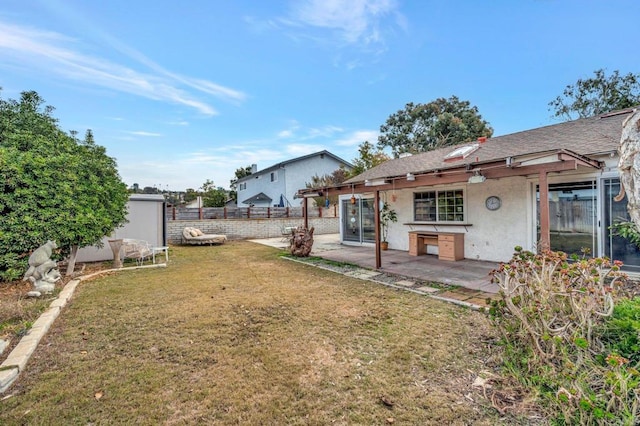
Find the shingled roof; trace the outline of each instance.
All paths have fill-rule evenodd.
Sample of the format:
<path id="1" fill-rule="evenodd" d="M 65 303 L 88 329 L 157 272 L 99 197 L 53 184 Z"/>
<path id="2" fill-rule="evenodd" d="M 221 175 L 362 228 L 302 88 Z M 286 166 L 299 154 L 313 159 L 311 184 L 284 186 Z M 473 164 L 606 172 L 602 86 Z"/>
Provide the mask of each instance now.
<path id="1" fill-rule="evenodd" d="M 470 142 L 388 161 L 346 181 L 345 184 L 355 184 L 368 180 L 399 177 L 411 173 L 416 174 L 458 168 L 465 166 L 472 167 L 509 158 L 556 152 L 561 150 L 571 152 L 586 157 L 613 152 L 618 148 L 623 122 L 634 110 L 626 109 L 592 117 L 556 124 L 488 139 L 484 142 Z M 446 156 L 458 148 L 477 143 L 478 147 L 464 158 L 459 157 L 445 161 Z"/>

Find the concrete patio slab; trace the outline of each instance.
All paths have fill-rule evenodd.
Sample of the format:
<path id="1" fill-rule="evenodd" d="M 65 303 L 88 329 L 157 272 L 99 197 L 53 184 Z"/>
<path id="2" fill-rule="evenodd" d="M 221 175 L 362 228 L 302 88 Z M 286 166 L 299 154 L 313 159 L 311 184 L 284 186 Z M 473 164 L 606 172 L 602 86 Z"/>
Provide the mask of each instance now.
<path id="1" fill-rule="evenodd" d="M 497 268 L 498 263 L 466 259 L 458 261 L 440 261 L 436 255 L 410 256 L 407 251 L 394 250 L 382 251 L 382 267 L 377 271 L 394 274 L 409 278 L 463 287 L 467 289 L 496 294 L 499 287 L 490 280 L 490 272 Z M 375 248 L 371 244 L 355 246 L 340 244 L 339 234 L 324 234 L 322 235 L 314 235 L 314 243 L 311 255 L 334 261 L 354 264 L 375 271 Z M 251 241 L 283 249 L 288 249 L 288 243 L 282 241 L 278 238 L 251 240 Z"/>

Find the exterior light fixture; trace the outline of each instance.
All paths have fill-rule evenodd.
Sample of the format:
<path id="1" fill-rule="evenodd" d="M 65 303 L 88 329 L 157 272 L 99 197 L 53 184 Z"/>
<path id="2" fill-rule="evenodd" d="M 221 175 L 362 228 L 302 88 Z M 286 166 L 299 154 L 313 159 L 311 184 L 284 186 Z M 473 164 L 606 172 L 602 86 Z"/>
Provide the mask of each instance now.
<path id="1" fill-rule="evenodd" d="M 481 174 L 477 171 L 476 171 L 473 176 L 469 177 L 468 182 L 468 183 L 472 184 L 481 183 L 485 182 L 486 178 L 486 177 Z"/>
<path id="2" fill-rule="evenodd" d="M 407 181 L 415 181 L 415 175 L 409 172 L 409 173 L 406 174 L 406 177 Z"/>

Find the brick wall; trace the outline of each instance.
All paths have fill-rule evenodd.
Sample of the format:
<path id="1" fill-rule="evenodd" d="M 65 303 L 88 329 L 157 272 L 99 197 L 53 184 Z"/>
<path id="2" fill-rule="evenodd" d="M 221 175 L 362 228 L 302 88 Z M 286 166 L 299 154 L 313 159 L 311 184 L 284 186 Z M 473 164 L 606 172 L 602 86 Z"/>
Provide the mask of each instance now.
<path id="1" fill-rule="evenodd" d="M 185 227 L 194 227 L 199 229 L 206 234 L 225 234 L 229 240 L 238 239 L 252 239 L 281 237 L 281 228 L 291 226 L 303 226 L 304 222 L 303 218 L 294 218 L 282 219 L 273 218 L 269 219 L 237 219 L 179 220 L 167 222 L 168 230 L 168 234 L 167 238 L 170 243 L 181 243 L 182 232 Z M 339 232 L 339 218 L 331 217 L 316 218 L 309 218 L 309 227 L 315 227 L 314 234 L 330 234 Z"/>

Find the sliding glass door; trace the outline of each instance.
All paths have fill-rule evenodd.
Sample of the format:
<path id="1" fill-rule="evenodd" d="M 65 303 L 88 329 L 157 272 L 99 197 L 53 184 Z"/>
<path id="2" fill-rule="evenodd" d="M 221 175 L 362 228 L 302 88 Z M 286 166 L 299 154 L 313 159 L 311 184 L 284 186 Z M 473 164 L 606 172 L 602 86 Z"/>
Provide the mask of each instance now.
<path id="1" fill-rule="evenodd" d="M 640 250 L 634 245 L 627 240 L 619 236 L 614 236 L 609 229 L 611 225 L 618 221 L 629 221 L 630 218 L 627 212 L 627 197 L 625 196 L 623 200 L 617 202 L 613 199 L 620 191 L 620 180 L 617 178 L 603 179 L 603 193 L 604 203 L 603 207 L 604 255 L 612 259 L 622 261 L 624 264 L 623 269 L 636 272 L 640 272 Z"/>
<path id="2" fill-rule="evenodd" d="M 575 182 L 559 184 L 550 184 L 548 189 L 550 226 L 550 249 L 556 251 L 561 251 L 571 254 L 582 255 L 585 248 L 589 251 L 589 255 L 598 254 L 597 237 L 597 200 L 596 181 L 592 181 Z M 538 219 L 539 224 L 539 201 L 540 193 L 537 189 Z M 540 237 L 538 228 L 537 241 Z"/>
<path id="3" fill-rule="evenodd" d="M 353 205 L 350 200 L 342 200 L 342 220 L 343 240 L 351 242 L 375 242 L 375 215 L 374 202 L 373 198 L 356 198 Z"/>

